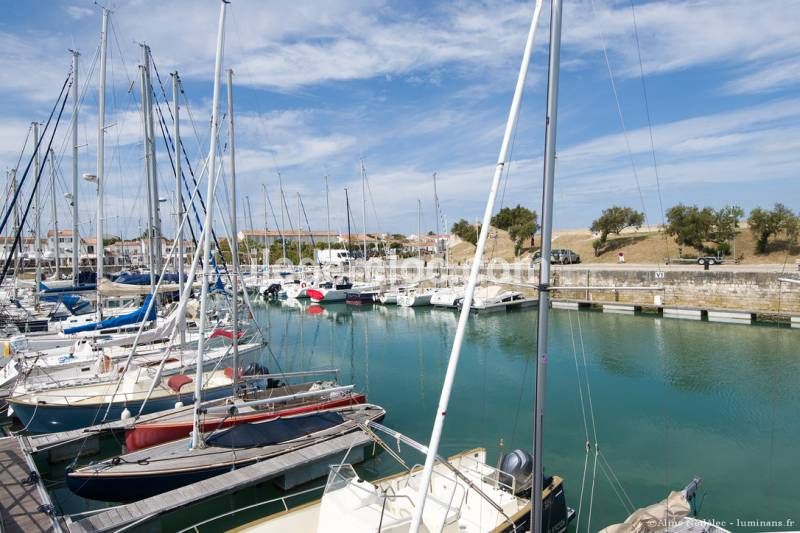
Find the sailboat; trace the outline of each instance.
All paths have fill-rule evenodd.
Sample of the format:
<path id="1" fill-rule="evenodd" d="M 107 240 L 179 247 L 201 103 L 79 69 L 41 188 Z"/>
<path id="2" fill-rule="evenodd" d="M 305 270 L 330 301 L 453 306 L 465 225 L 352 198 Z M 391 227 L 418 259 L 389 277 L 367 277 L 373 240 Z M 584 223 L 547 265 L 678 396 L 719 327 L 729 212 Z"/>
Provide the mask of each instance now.
<path id="1" fill-rule="evenodd" d="M 572 512 L 567 508 L 562 478 L 555 476 L 544 477 L 540 469 L 534 468 L 535 459 L 521 449 L 503 456 L 499 468 L 488 465 L 485 450 L 470 450 L 446 459 L 438 455 L 438 448 L 477 280 L 495 198 L 506 161 L 524 87 L 542 2 L 537 0 L 489 197 L 467 287 L 434 425 L 430 444 L 426 447 L 399 433 L 375 423 L 370 424 L 370 434 L 379 441 L 372 429 L 387 433 L 390 442 L 404 443 L 426 455 L 425 465 L 383 480 L 368 482 L 360 478 L 350 465 L 332 465 L 321 500 L 246 525 L 242 530 L 263 532 L 296 531 L 332 532 L 337 531 L 361 532 L 387 530 L 400 532 L 437 531 L 493 532 L 498 531 L 528 531 L 532 519 L 538 520 L 536 531 L 559 533 L 565 531 Z M 384 443 L 384 449 L 405 466 L 389 445 Z M 553 0 L 556 8 L 560 7 L 560 0 Z M 551 69 L 554 54 L 551 46 Z M 548 140 L 554 141 L 548 129 Z M 535 515 L 531 512 L 534 508 L 540 511 Z"/>

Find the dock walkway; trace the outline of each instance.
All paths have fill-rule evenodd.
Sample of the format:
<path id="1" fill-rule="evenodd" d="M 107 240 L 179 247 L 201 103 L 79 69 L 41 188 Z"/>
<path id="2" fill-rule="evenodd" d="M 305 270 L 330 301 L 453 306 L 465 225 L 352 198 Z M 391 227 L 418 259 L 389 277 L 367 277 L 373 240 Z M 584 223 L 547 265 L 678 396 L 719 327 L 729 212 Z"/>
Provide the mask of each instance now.
<path id="1" fill-rule="evenodd" d="M 30 533 L 60 531 L 59 525 L 53 518 L 52 504 L 33 463 L 24 451 L 24 437 L 0 437 L 0 531 L 6 533 L 19 532 Z"/>
<path id="2" fill-rule="evenodd" d="M 70 532 L 79 533 L 109 531 L 146 522 L 166 513 L 185 506 L 195 504 L 203 500 L 248 487 L 289 473 L 294 470 L 327 461 L 335 462 L 341 460 L 340 456 L 351 450 L 361 449 L 372 440 L 364 433 L 360 431 L 344 435 L 255 464 L 132 503 L 114 507 L 76 521 L 67 520 L 66 524 Z"/>

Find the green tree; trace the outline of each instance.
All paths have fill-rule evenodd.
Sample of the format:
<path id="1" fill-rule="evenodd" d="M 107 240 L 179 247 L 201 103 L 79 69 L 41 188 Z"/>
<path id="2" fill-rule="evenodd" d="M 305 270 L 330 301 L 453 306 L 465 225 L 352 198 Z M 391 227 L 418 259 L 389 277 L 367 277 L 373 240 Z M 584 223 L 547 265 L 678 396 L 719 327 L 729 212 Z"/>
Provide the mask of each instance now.
<path id="1" fill-rule="evenodd" d="M 696 206 L 688 206 L 679 204 L 670 208 L 666 213 L 667 224 L 666 233 L 675 237 L 679 250 L 684 246 L 689 246 L 703 252 L 705 242 L 710 240 L 716 220 L 716 213 L 711 207 L 705 207 L 701 209 Z"/>
<path id="2" fill-rule="evenodd" d="M 609 234 L 615 234 L 619 235 L 624 229 L 631 227 L 640 228 L 644 222 L 644 214 L 627 207 L 614 206 L 603 210 L 600 217 L 593 221 L 590 230 L 594 232 L 600 233 L 597 246 L 593 245 L 596 255 L 602 254 L 602 248 L 606 245 Z"/>
<path id="3" fill-rule="evenodd" d="M 528 241 L 538 230 L 537 213 L 518 204 L 514 208 L 504 207 L 495 215 L 491 218 L 491 225 L 496 228 L 508 231 L 509 235 L 515 243 L 515 254 L 519 255 L 524 243 Z"/>
<path id="4" fill-rule="evenodd" d="M 725 243 L 735 238 L 739 225 L 740 221 L 744 216 L 744 212 L 741 207 L 728 205 L 715 212 L 715 222 L 708 239 L 718 245 Z"/>
<path id="5" fill-rule="evenodd" d="M 757 240 L 756 247 L 758 253 L 766 253 L 770 238 L 783 234 L 790 242 L 796 242 L 800 228 L 800 222 L 795 214 L 781 203 L 776 203 L 772 210 L 763 209 L 759 207 L 754 208 L 751 212 L 748 221 L 751 231 Z"/>
<path id="6" fill-rule="evenodd" d="M 470 224 L 467 220 L 462 219 L 455 223 L 454 223 L 450 232 L 457 236 L 463 240 L 474 245 L 477 243 L 478 231 L 475 225 Z"/>

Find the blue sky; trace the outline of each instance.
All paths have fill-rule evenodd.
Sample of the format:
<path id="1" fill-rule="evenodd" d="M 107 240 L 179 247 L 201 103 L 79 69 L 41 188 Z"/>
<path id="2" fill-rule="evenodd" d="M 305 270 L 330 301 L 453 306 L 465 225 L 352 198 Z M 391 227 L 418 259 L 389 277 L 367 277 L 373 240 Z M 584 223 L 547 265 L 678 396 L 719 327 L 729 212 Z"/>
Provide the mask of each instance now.
<path id="1" fill-rule="evenodd" d="M 320 1 L 294 2 L 234 0 L 229 9 L 224 65 L 234 69 L 237 124 L 237 164 L 240 206 L 249 195 L 255 227 L 263 227 L 265 182 L 278 209 L 277 171 L 281 170 L 293 221 L 297 225 L 296 192 L 300 192 L 313 227 L 325 227 L 323 175 L 329 174 L 335 230 L 346 228 L 343 187 L 349 187 L 356 226 L 361 227 L 359 159 L 364 157 L 372 195 L 367 208 L 369 231 L 415 232 L 417 199 L 422 200 L 424 229 L 434 228 L 432 172 L 439 172 L 439 199 L 448 222 L 482 214 L 534 2 L 494 0 L 444 2 Z M 800 210 L 800 3 L 793 0 L 636 1 L 634 5 L 664 208 L 682 201 L 718 207 L 732 202 L 748 209 L 780 202 Z M 603 208 L 617 203 L 645 210 L 649 223 L 659 223 L 661 218 L 631 7 L 627 0 L 565 1 L 556 194 L 556 227 L 587 227 Z M 138 78 L 139 42 L 148 42 L 164 82 L 175 68 L 181 72 L 194 124 L 184 115 L 182 130 L 195 166 L 207 150 L 214 48 L 218 3 L 214 0 L 163 2 L 138 0 L 112 3 L 107 129 L 107 232 L 136 234 L 144 210 Z M 31 120 L 44 121 L 71 64 L 67 48 L 81 50 L 80 88 L 88 82 L 80 119 L 80 172 L 95 172 L 97 69 L 90 73 L 99 40 L 100 11 L 91 1 L 16 2 L 9 2 L 0 21 L 4 82 L 0 88 L 0 163 L 4 169 L 14 166 Z M 549 11 L 544 9 L 502 205 L 524 204 L 539 210 Z M 58 193 L 61 227 L 70 223 L 63 195 L 70 180 L 69 150 L 60 159 Z M 92 234 L 93 191 L 82 184 L 82 233 Z M 163 146 L 158 147 L 161 196 L 172 194 L 174 187 Z M 621 125 L 602 49 L 605 44 L 627 131 Z M 59 154 L 65 150 L 66 121 L 55 142 Z M 249 226 L 246 210 L 238 211 L 239 227 Z"/>

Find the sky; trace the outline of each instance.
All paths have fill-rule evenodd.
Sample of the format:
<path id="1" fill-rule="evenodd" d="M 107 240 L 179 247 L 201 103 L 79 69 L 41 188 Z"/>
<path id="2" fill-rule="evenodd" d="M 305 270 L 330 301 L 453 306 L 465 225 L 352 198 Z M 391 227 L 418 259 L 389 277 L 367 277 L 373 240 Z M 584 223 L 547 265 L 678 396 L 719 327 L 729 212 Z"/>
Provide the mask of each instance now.
<path id="1" fill-rule="evenodd" d="M 233 68 L 238 228 L 281 224 L 280 172 L 286 204 L 285 224 L 325 230 L 327 174 L 333 230 L 347 231 L 344 188 L 348 188 L 354 231 L 362 232 L 364 205 L 368 232 L 416 233 L 419 217 L 423 232 L 461 218 L 475 221 L 483 213 L 534 5 L 532 1 L 501 0 L 432 2 L 363 0 L 280 1 L 233 0 L 228 9 L 223 68 Z M 800 3 L 796 0 L 699 0 L 691 1 L 567 0 L 564 7 L 555 192 L 555 227 L 587 228 L 605 207 L 623 205 L 644 211 L 649 224 L 662 223 L 664 210 L 679 202 L 720 207 L 730 203 L 749 209 L 781 202 L 798 212 L 800 199 Z M 166 96 L 152 73 L 164 114 L 171 99 L 170 72 L 177 70 L 183 81 L 181 132 L 196 174 L 208 152 L 215 44 L 219 10 L 217 0 L 111 1 L 107 83 L 105 233 L 132 236 L 140 232 L 146 216 L 139 73 L 142 42 L 149 44 Z M 100 8 L 91 0 L 8 1 L 0 19 L 2 83 L 0 89 L 0 167 L 15 168 L 32 120 L 45 123 L 71 66 L 70 48 L 81 52 L 78 79 L 82 97 L 78 120 L 80 173 L 96 173 Z M 521 204 L 540 212 L 548 42 L 549 8 L 542 13 L 509 167 L 496 208 Z M 54 138 L 57 210 L 60 228 L 72 225 L 65 193 L 71 189 L 70 101 Z M 165 233 L 173 232 L 175 179 L 159 132 L 158 177 Z M 81 180 L 79 195 L 80 232 L 93 236 L 96 213 L 94 186 Z M 228 128 L 223 124 L 220 131 L 225 154 L 217 199 L 229 213 Z M 51 224 L 51 188 L 43 183 L 42 227 Z M 363 158 L 369 188 L 363 200 L 360 162 Z M 436 173 L 440 209 L 436 217 L 433 177 Z M 301 220 L 297 205 L 299 192 L 306 213 Z M 30 144 L 21 159 L 23 170 L 30 156 Z M 265 201 L 265 185 L 274 216 Z"/>

